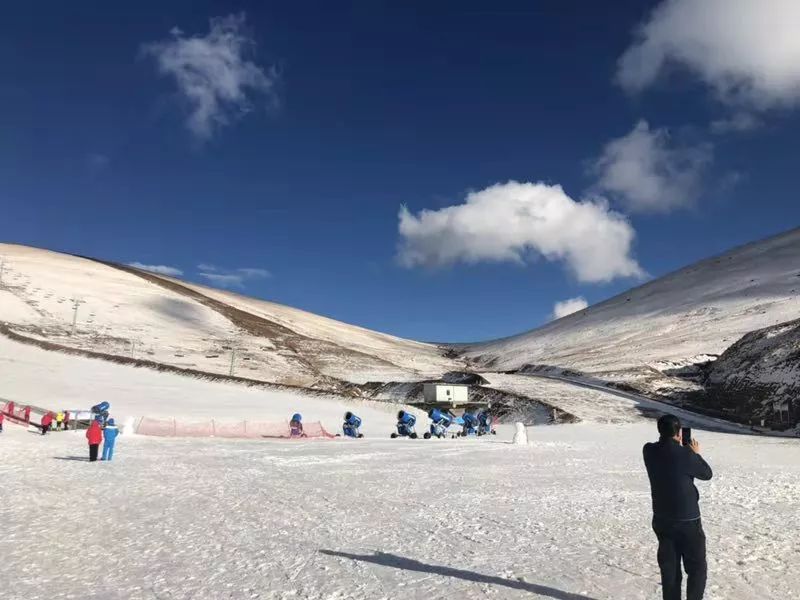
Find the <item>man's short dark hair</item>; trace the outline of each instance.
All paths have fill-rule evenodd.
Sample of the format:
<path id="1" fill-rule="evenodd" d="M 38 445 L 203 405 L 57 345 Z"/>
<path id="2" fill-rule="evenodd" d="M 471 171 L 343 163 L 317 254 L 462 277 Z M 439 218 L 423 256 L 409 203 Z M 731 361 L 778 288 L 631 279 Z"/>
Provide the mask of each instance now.
<path id="1" fill-rule="evenodd" d="M 659 433 L 662 438 L 672 438 L 676 436 L 681 429 L 681 422 L 679 418 L 671 414 L 665 414 L 660 417 L 657 422 L 657 426 Z"/>

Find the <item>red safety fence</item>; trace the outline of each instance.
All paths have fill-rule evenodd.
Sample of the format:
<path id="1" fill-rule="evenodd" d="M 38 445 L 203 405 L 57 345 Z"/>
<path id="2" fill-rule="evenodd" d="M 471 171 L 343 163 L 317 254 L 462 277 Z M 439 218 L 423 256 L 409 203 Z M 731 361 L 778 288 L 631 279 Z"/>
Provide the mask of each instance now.
<path id="1" fill-rule="evenodd" d="M 0 403 L 0 410 L 10 421 L 27 424 L 30 421 L 31 407 L 19 405 L 12 401 Z"/>
<path id="2" fill-rule="evenodd" d="M 211 420 L 205 421 L 183 421 L 176 419 L 160 419 L 144 417 L 139 419 L 135 426 L 134 431 L 138 434 L 142 435 L 168 437 L 211 437 L 234 438 L 291 438 L 289 422 L 275 422 L 241 421 L 235 422 Z M 303 423 L 305 438 L 328 439 L 336 437 L 324 429 L 321 422 Z"/>

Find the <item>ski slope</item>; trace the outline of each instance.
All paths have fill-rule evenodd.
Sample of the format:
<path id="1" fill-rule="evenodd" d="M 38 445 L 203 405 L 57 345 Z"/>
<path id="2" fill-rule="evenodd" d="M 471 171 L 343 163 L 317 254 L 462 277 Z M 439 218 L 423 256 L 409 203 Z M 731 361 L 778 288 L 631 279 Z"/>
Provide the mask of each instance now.
<path id="1" fill-rule="evenodd" d="M 184 376 L 44 350 L 0 336 L 0 399 L 12 400 L 19 405 L 28 404 L 55 411 L 63 410 L 86 409 L 103 401 L 111 402 L 111 415 L 121 423 L 132 417 L 174 418 L 185 422 L 213 419 L 223 422 L 241 420 L 287 422 L 293 413 L 300 412 L 306 421 L 321 421 L 330 433 L 340 433 L 344 413 L 349 410 L 361 416 L 364 422 L 363 433 L 367 436 L 387 437 L 394 429 L 398 405 L 307 393 L 302 390 L 256 388 L 232 383 L 207 381 Z M 421 412 L 415 411 L 422 424 L 427 422 Z"/>
<path id="2" fill-rule="evenodd" d="M 0 600 L 22 598 L 120 600 L 249 598 L 318 600 L 539 598 L 567 600 L 652 599 L 660 595 L 647 480 L 641 462 L 641 445 L 656 437 L 653 421 L 643 419 L 637 403 L 605 392 L 522 375 L 484 374 L 494 386 L 547 400 L 585 418 L 583 424 L 529 428 L 530 446 L 510 445 L 511 428 L 501 427 L 498 437 L 460 440 L 389 440 L 398 407 L 285 388 L 260 388 L 203 380 L 40 349 L 0 336 L 0 397 L 53 409 L 87 407 L 104 400 L 111 402 L 113 416 L 281 420 L 296 411 L 336 432 L 346 409 L 363 416 L 366 440 L 296 441 L 149 438 L 122 434 L 112 463 L 86 463 L 86 442 L 81 432 L 55 432 L 44 437 L 9 424 L 0 439 L 1 524 Z M 709 600 L 757 600 L 799 596 L 797 531 L 800 526 L 800 446 L 793 440 L 698 431 L 704 454 L 716 472 L 712 482 L 699 484 L 709 545 Z M 32 304 L 9 301 L 21 323 Z M 161 286 L 143 287 L 141 299 L 164 293 Z M 121 270 L 123 291 L 134 285 Z M 201 311 L 207 324 L 217 318 Z"/>
<path id="3" fill-rule="evenodd" d="M 307 600 L 401 598 L 412 600 L 472 599 L 651 600 L 660 596 L 647 479 L 641 462 L 641 445 L 655 437 L 653 421 L 634 424 L 537 427 L 530 430 L 530 446 L 512 446 L 508 429 L 492 440 L 363 440 L 359 442 L 271 442 L 165 439 L 121 436 L 113 463 L 85 463 L 86 447 L 81 432 L 41 436 L 10 427 L 0 437 L 0 479 L 3 489 L 0 598 L 111 600 L 298 599 Z M 800 527 L 800 446 L 786 440 L 704 432 L 697 434 L 716 477 L 699 485 L 709 552 L 708 600 L 759 600 L 800 598 L 798 531 Z"/>
<path id="4" fill-rule="evenodd" d="M 648 398 L 639 394 L 613 389 L 599 384 L 552 375 L 486 373 L 484 376 L 491 379 L 491 387 L 517 394 L 535 400 L 542 400 L 589 423 L 615 424 L 640 422 L 645 419 L 653 419 L 667 412 L 678 416 L 685 425 L 697 429 L 751 435 L 755 431 L 751 427 L 700 414 Z"/>
<path id="5" fill-rule="evenodd" d="M 272 303 L 249 299 L 238 295 L 189 284 L 124 267 L 119 268 L 88 259 L 23 246 L 0 244 L 4 267 L 0 291 L 0 320 L 21 334 L 73 348 L 154 361 L 166 365 L 228 375 L 233 361 L 234 374 L 247 378 L 306 387 L 332 387 L 336 380 L 360 383 L 368 381 L 398 381 L 436 377 L 458 365 L 445 357 L 437 346 L 400 339 Z M 73 326 L 75 301 L 79 301 L 75 330 Z"/>
<path id="6" fill-rule="evenodd" d="M 784 234 L 737 248 L 719 256 L 702 261 L 529 332 L 504 339 L 460 347 L 465 356 L 492 370 L 515 370 L 527 364 L 540 364 L 571 368 L 590 373 L 601 373 L 617 380 L 633 377 L 624 371 L 652 368 L 665 370 L 709 359 L 709 355 L 718 355 L 749 331 L 800 318 L 800 228 Z"/>

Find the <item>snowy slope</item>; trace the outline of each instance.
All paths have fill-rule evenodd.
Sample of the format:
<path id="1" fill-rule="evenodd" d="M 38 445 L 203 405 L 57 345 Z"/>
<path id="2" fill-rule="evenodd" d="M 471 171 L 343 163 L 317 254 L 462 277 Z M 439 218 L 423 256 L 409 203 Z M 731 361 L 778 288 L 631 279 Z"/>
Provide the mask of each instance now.
<path id="1" fill-rule="evenodd" d="M 661 597 L 647 479 L 641 460 L 641 444 L 656 437 L 652 421 L 639 424 L 543 427 L 530 431 L 530 446 L 506 445 L 507 433 L 490 440 L 402 441 L 372 440 L 350 443 L 307 443 L 119 438 L 113 463 L 85 463 L 86 445 L 80 432 L 41 437 L 10 428 L 0 436 L 0 478 L 3 496 L 2 513 L 0 599 L 171 600 L 249 599 L 254 600 L 447 600 L 653 600 Z M 698 482 L 709 551 L 708 600 L 787 600 L 800 597 L 797 533 L 800 526 L 800 445 L 792 441 L 702 432 L 698 436 L 716 477 L 709 482 Z"/>
<path id="2" fill-rule="evenodd" d="M 723 255 L 702 261 L 534 330 L 514 337 L 462 347 L 464 354 L 491 369 L 512 370 L 527 364 L 542 364 L 573 368 L 585 372 L 596 373 L 643 369 L 649 366 L 659 369 L 673 368 L 703 359 L 702 355 L 718 355 L 748 332 L 800 317 L 800 229 L 729 251 Z"/>
<path id="3" fill-rule="evenodd" d="M 344 412 L 351 410 L 363 418 L 365 435 L 387 437 L 394 428 L 398 406 L 381 403 L 330 396 L 311 395 L 300 390 L 254 388 L 232 383 L 213 382 L 77 356 L 66 355 L 14 342 L 0 335 L 0 399 L 11 400 L 20 405 L 29 404 L 54 411 L 63 410 L 86 409 L 103 401 L 111 402 L 111 415 L 123 422 L 129 417 L 175 418 L 186 422 L 213 418 L 223 422 L 245 420 L 286 422 L 293 413 L 300 412 L 306 421 L 321 421 L 328 431 L 340 433 Z M 420 412 L 416 411 L 422 424 L 427 422 Z"/>
<path id="4" fill-rule="evenodd" d="M 800 403 L 797 398 L 800 393 L 800 319 L 749 333 L 723 353 L 718 360 L 711 364 L 704 383 L 707 396 L 706 401 L 721 408 L 739 410 L 778 426 L 797 423 L 800 418 Z"/>
<path id="5" fill-rule="evenodd" d="M 456 363 L 441 356 L 437 347 L 381 334 L 286 307 L 168 279 L 129 268 L 23 246 L 0 244 L 5 269 L 0 287 L 0 319 L 16 332 L 73 348 L 154 361 L 163 364 L 228 375 L 233 353 L 234 374 L 252 379 L 303 386 L 332 387 L 334 379 L 356 382 L 416 379 L 438 375 L 453 368 Z M 74 300 L 79 300 L 76 329 L 72 334 Z"/>
<path id="6" fill-rule="evenodd" d="M 402 378 L 407 378 L 410 372 L 419 377 L 437 377 L 443 373 L 454 368 L 455 362 L 444 357 L 439 347 L 377 332 L 283 305 L 244 296 L 235 293 L 193 284 L 185 283 L 187 287 L 224 303 L 277 323 L 303 336 L 345 348 L 355 353 L 352 364 L 342 364 L 341 356 L 324 370 L 327 374 L 352 381 L 384 381 L 392 379 L 392 373 L 400 373 Z M 372 357 L 375 364 L 371 366 L 365 357 Z M 376 377 L 376 372 L 383 374 Z"/>

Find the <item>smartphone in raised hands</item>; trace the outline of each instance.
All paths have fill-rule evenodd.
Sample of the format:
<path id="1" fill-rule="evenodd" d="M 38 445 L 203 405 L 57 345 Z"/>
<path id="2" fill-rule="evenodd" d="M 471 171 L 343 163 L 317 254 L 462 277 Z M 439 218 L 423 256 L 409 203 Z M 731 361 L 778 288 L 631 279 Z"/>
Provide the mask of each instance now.
<path id="1" fill-rule="evenodd" d="M 692 436 L 692 431 L 690 427 L 682 427 L 681 431 L 682 443 L 683 446 L 688 446 L 691 444 Z"/>

